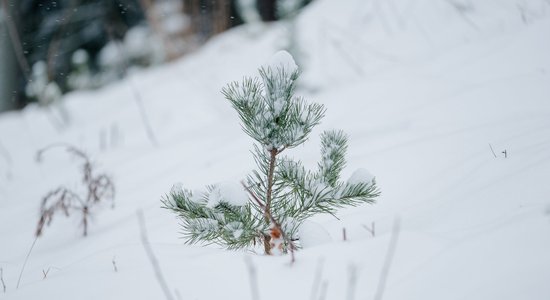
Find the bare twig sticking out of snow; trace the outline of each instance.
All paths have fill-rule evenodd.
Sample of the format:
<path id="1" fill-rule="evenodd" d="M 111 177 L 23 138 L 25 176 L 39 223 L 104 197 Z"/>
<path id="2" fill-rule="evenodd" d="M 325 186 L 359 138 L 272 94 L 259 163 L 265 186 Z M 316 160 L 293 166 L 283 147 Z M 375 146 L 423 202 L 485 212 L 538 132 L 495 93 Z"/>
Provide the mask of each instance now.
<path id="1" fill-rule="evenodd" d="M 43 280 L 46 279 L 48 274 L 50 270 L 50 268 L 46 269 L 48 270 L 42 270 L 43 276 Z"/>
<path id="2" fill-rule="evenodd" d="M 366 225 L 363 224 L 362 227 L 366 229 L 370 234 L 371 232 L 372 237 L 375 237 L 375 222 L 372 222 L 370 227 Z"/>
<path id="3" fill-rule="evenodd" d="M 497 156 L 491 144 L 489 142 L 489 146 L 494 157 L 495 158 L 497 158 Z"/>
<path id="4" fill-rule="evenodd" d="M 44 153 L 53 148 L 64 148 L 65 151 L 81 160 L 82 183 L 87 191 L 85 197 L 81 197 L 81 195 L 68 188 L 61 186 L 51 191 L 43 197 L 40 209 L 40 218 L 37 227 L 36 236 L 41 236 L 45 227 L 50 225 L 56 212 L 61 211 L 68 217 L 71 211 L 81 214 L 83 230 L 83 236 L 87 236 L 87 229 L 92 207 L 100 202 L 104 202 L 110 200 L 114 209 L 114 201 L 115 189 L 114 184 L 111 179 L 107 174 L 96 174 L 92 163 L 87 155 L 81 150 L 69 144 L 61 143 L 56 143 L 48 146 L 38 151 L 35 159 L 39 162 L 43 159 Z"/>
<path id="5" fill-rule="evenodd" d="M 44 270 L 42 270 L 43 276 L 43 280 L 46 279 L 47 279 L 47 277 L 51 269 L 55 269 L 59 270 L 59 268 L 55 267 L 48 267 L 48 269 Z"/>
<path id="6" fill-rule="evenodd" d="M 155 135 L 149 121 L 141 95 L 137 89 L 137 87 L 133 81 L 129 77 L 128 79 L 131 88 L 140 113 L 141 118 L 143 123 L 148 137 L 153 146 L 157 147 L 158 143 Z"/>
<path id="7" fill-rule="evenodd" d="M 489 146 L 494 157 L 497 158 L 497 156 L 491 144 L 489 142 Z M 504 158 L 507 158 L 508 154 L 506 149 L 500 152 L 504 155 Z"/>
<path id="8" fill-rule="evenodd" d="M 117 256 L 113 256 L 112 260 L 112 264 L 115 272 L 118 272 L 118 270 L 115 259 L 116 257 Z"/>
<path id="9" fill-rule="evenodd" d="M 349 277 L 348 279 L 347 300 L 353 300 L 355 297 L 355 293 L 357 282 L 357 266 L 351 264 L 348 269 Z"/>
<path id="10" fill-rule="evenodd" d="M 167 300 L 174 300 L 172 295 L 165 280 L 160 268 L 158 261 L 155 256 L 148 240 L 145 223 L 143 212 L 142 210 L 138 210 L 137 212 L 140 229 L 141 237 L 142 244 L 152 265 L 155 272 L 155 275 L 164 293 Z"/>
<path id="11" fill-rule="evenodd" d="M 247 268 L 249 275 L 251 289 L 252 299 L 254 300 L 258 300 L 260 299 L 259 294 L 259 290 L 258 286 L 256 269 L 253 263 L 251 258 L 249 256 L 245 256 L 244 258 Z"/>
<path id="12" fill-rule="evenodd" d="M 342 232 L 343 241 L 347 241 L 347 237 L 346 228 L 344 228 L 343 227 Z"/>
<path id="13" fill-rule="evenodd" d="M 321 284 L 322 274 L 323 269 L 324 259 L 319 259 L 319 260 L 314 279 L 312 287 L 311 300 L 316 300 L 317 298 L 317 293 L 319 289 Z"/>
<path id="14" fill-rule="evenodd" d="M 123 63 L 123 73 L 124 77 L 127 77 L 134 99 L 136 103 L 148 138 L 152 145 L 156 147 L 158 146 L 158 142 L 151 125 L 144 105 L 142 97 L 131 77 L 132 76 L 128 76 L 127 71 L 129 67 L 128 59 L 124 55 L 124 51 L 118 43 L 115 43 L 115 46 L 118 47 L 118 52 L 122 56 L 121 60 Z M 112 28 L 108 23 L 106 26 L 106 31 L 110 40 L 113 41 L 115 40 L 112 32 Z"/>
<path id="15" fill-rule="evenodd" d="M 38 236 L 36 236 L 28 252 L 24 262 L 21 269 L 18 279 L 16 287 L 17 290 L 19 287 L 20 283 L 24 270 L 29 258 L 32 251 L 35 245 L 38 238 Z"/>
<path id="16" fill-rule="evenodd" d="M 68 9 L 66 9 L 62 16 L 60 20 L 61 23 L 52 37 L 51 43 L 50 41 L 47 52 L 47 74 L 50 81 L 55 79 L 56 75 L 55 69 L 56 61 L 58 55 L 59 49 L 62 43 L 63 35 L 67 33 L 67 26 L 70 22 L 75 13 L 75 12 L 79 11 L 75 8 L 76 2 L 70 0 Z"/>
<path id="17" fill-rule="evenodd" d="M 0 281 L 2 284 L 4 294 L 5 292 L 6 294 L 6 287 L 3 277 L 3 268 L 0 268 Z"/>
<path id="18" fill-rule="evenodd" d="M 19 65 L 26 80 L 28 81 L 30 78 L 30 67 L 28 62 L 25 58 L 20 38 L 18 34 L 17 29 L 10 13 L 7 0 L 2 0 L 2 8 L 6 15 L 5 20 L 8 31 L 9 36 L 12 41 L 12 45 Z"/>
<path id="19" fill-rule="evenodd" d="M 327 281 L 323 281 L 323 284 L 322 282 L 319 298 L 319 300 L 323 300 L 326 299 L 326 295 L 328 288 L 328 283 Z"/>
<path id="20" fill-rule="evenodd" d="M 380 300 L 383 298 L 383 294 L 385 289 L 387 279 L 397 245 L 400 229 L 400 219 L 396 218 L 393 225 L 390 242 L 381 272 L 378 284 L 375 295 L 374 300 Z"/>

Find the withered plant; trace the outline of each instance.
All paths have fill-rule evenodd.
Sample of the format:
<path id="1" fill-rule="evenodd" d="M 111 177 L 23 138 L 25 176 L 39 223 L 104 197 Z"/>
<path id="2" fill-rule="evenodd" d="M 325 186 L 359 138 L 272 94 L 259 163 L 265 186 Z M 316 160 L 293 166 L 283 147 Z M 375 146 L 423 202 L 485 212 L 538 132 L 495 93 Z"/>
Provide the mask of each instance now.
<path id="1" fill-rule="evenodd" d="M 37 152 L 36 158 L 39 163 L 43 160 L 44 153 L 52 149 L 62 148 L 71 155 L 81 161 L 82 183 L 85 188 L 86 192 L 82 195 L 64 186 L 60 186 L 46 194 L 42 199 L 40 210 L 40 217 L 36 232 L 37 237 L 41 236 L 46 225 L 50 225 L 56 212 L 62 212 L 65 216 L 69 217 L 71 213 L 80 214 L 81 222 L 83 229 L 83 236 L 87 236 L 87 232 L 90 214 L 94 206 L 104 202 L 111 202 L 111 206 L 114 207 L 114 202 L 115 188 L 112 179 L 105 173 L 96 174 L 94 167 L 89 158 L 84 152 L 73 146 L 68 144 L 53 144 L 42 149 Z"/>

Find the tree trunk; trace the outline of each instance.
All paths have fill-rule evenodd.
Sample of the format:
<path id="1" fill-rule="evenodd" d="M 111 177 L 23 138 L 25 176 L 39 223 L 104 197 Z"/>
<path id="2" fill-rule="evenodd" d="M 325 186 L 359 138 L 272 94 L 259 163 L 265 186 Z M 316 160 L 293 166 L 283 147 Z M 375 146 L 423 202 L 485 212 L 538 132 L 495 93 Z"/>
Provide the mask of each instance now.
<path id="1" fill-rule="evenodd" d="M 7 14 L 0 5 L 0 112 L 17 108 L 16 95 L 17 97 L 17 80 L 19 72 L 17 65 L 17 61 L 11 39 L 10 38 L 6 22 Z"/>
<path id="2" fill-rule="evenodd" d="M 277 19 L 276 16 L 276 5 L 277 1 L 275 0 L 258 0 L 257 4 L 258 10 L 261 16 L 264 21 L 273 21 Z"/>

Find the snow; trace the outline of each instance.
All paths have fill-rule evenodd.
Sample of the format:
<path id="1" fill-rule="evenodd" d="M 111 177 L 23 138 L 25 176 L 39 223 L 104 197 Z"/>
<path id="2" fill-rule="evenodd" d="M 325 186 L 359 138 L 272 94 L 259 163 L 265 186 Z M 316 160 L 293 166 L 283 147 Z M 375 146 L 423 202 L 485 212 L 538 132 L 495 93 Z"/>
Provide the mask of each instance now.
<path id="1" fill-rule="evenodd" d="M 288 299 L 311 299 L 313 293 L 325 299 L 343 299 L 348 295 L 350 266 L 356 267 L 355 299 L 373 299 L 387 252 L 395 216 L 401 220 L 401 230 L 382 299 L 464 299 L 481 300 L 550 299 L 548 283 L 550 276 L 550 187 L 547 180 L 550 173 L 550 38 L 550 5 L 544 1 L 499 0 L 453 1 L 460 9 L 446 1 L 350 1 L 316 0 L 296 18 L 304 68 L 296 91 L 301 97 L 327 106 L 326 116 L 303 146 L 285 150 L 285 155 L 300 159 L 309 170 L 319 161 L 319 135 L 324 129 L 341 128 L 349 137 L 346 175 L 359 167 L 367 167 L 375 176 L 381 191 L 377 204 L 339 210 L 336 216 L 322 215 L 311 219 L 322 234 L 302 233 L 307 247 L 296 252 L 296 262 L 291 266 L 289 256 L 270 257 L 248 252 L 227 251 L 214 246 L 188 246 L 182 241 L 177 218 L 158 201 L 180 180 L 186 188 L 202 187 L 216 181 L 239 183 L 254 166 L 250 152 L 252 140 L 241 131 L 237 115 L 219 92 L 223 86 L 257 70 L 279 47 L 286 36 L 285 27 L 276 22 L 265 25 L 260 35 L 251 35 L 248 27 L 236 28 L 211 40 L 202 49 L 168 65 L 136 72 L 129 78 L 97 90 L 71 93 L 62 98 L 73 123 L 60 128 L 48 108 L 32 105 L 21 111 L 0 114 L 0 265 L 7 291 L 0 290 L 1 299 L 118 299 L 158 299 L 164 296 L 141 242 L 137 211 L 142 209 L 150 243 L 174 299 L 252 299 L 248 268 L 244 259 L 249 256 L 255 268 L 260 300 Z M 20 272 L 34 237 L 40 200 L 48 191 L 60 185 L 78 189 L 82 188 L 74 160 L 50 156 L 40 165 L 34 159 L 37 150 L 55 142 L 67 142 L 84 150 L 99 169 L 111 175 L 116 186 L 115 208 L 94 214 L 87 238 L 80 237 L 79 218 L 59 216 L 36 242 L 16 290 Z M 159 146 L 149 143 L 133 95 L 132 85 L 140 93 Z M 342 228 L 346 228 L 347 242 L 342 241 Z"/>
<path id="2" fill-rule="evenodd" d="M 284 50 L 280 50 L 275 53 L 264 66 L 264 67 L 273 69 L 274 70 L 279 69 L 277 68 L 282 68 L 286 70 L 286 72 L 291 73 L 299 69 L 294 59 L 290 53 Z"/>
<path id="3" fill-rule="evenodd" d="M 367 183 L 371 183 L 374 178 L 374 176 L 367 170 L 363 168 L 358 168 L 360 169 L 355 170 L 347 181 L 347 183 L 352 185 L 354 184 Z"/>
<path id="4" fill-rule="evenodd" d="M 248 195 L 243 186 L 242 185 L 230 182 L 223 182 L 215 185 L 214 186 L 210 194 L 209 199 L 207 206 L 209 207 L 213 207 L 217 205 L 221 202 L 229 203 L 229 204 L 237 206 L 241 206 L 245 205 L 248 201 Z"/>
<path id="5" fill-rule="evenodd" d="M 72 64 L 76 65 L 80 65 L 88 63 L 89 57 L 88 52 L 87 54 L 86 50 L 80 49 L 76 51 L 75 51 L 72 56 L 71 59 Z"/>
<path id="6" fill-rule="evenodd" d="M 152 38 L 152 34 L 149 28 L 143 25 L 141 26 L 134 26 L 125 34 L 124 39 L 124 48 L 125 54 L 129 56 L 129 58 L 142 58 L 150 54 L 153 43 Z M 116 53 L 112 55 L 118 55 Z M 116 56 L 112 60 L 116 59 Z"/>
<path id="7" fill-rule="evenodd" d="M 123 46 L 121 42 L 111 41 L 103 47 L 99 53 L 99 64 L 104 67 L 111 68 L 115 68 L 123 65 L 124 53 L 122 53 Z M 141 48 L 135 50 L 142 50 Z"/>
<path id="8" fill-rule="evenodd" d="M 300 225 L 298 234 L 300 241 L 300 245 L 304 248 L 308 248 L 317 246 L 325 244 L 332 242 L 332 238 L 326 229 L 320 224 L 312 221 L 306 220 Z"/>

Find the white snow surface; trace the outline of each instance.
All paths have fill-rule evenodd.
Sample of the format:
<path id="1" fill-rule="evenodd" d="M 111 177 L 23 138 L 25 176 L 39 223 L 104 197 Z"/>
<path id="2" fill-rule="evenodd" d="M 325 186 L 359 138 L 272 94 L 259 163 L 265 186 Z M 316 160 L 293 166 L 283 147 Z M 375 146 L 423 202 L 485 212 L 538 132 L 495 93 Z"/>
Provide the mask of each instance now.
<path id="1" fill-rule="evenodd" d="M 332 239 L 328 231 L 320 224 L 312 221 L 306 220 L 300 226 L 298 235 L 299 235 L 300 246 L 304 248 L 308 248 L 332 242 Z"/>
<path id="2" fill-rule="evenodd" d="M 164 295 L 142 242 L 136 210 L 143 211 L 148 239 L 173 299 L 253 299 L 245 256 L 251 258 L 260 299 L 374 299 L 391 238 L 394 219 L 399 217 L 401 226 L 382 299 L 550 300 L 550 184 L 550 17 L 550 4 L 544 0 L 363 1 L 314 0 L 297 18 L 297 40 L 301 50 L 300 65 L 304 66 L 297 90 L 300 97 L 326 105 L 326 116 L 305 145 L 284 151 L 314 169 L 319 159 L 320 132 L 339 127 L 349 135 L 348 161 L 342 177 L 347 179 L 355 168 L 366 167 L 375 175 L 382 193 L 376 204 L 340 210 L 335 217 L 325 214 L 311 219 L 330 235 L 331 241 L 296 251 L 296 262 L 291 266 L 289 256 L 270 257 L 249 252 L 226 251 L 215 246 L 189 246 L 181 239 L 179 221 L 170 211 L 161 208 L 160 198 L 170 192 L 172 183 L 182 181 L 186 189 L 195 190 L 217 181 L 240 182 L 253 167 L 250 139 L 241 130 L 237 115 L 219 91 L 226 84 L 254 72 L 286 43 L 286 27 L 277 22 L 264 25 L 260 35 L 242 26 L 210 40 L 202 49 L 168 65 L 143 70 L 99 90 L 71 93 L 62 98 L 73 123 L 63 128 L 47 108 L 31 105 L 21 111 L 0 114 L 0 266 L 6 291 L 0 286 L 0 299 L 163 299 Z M 78 162 L 61 151 L 51 151 L 41 164 L 34 160 L 37 149 L 56 142 L 71 143 L 89 154 L 97 170 L 112 175 L 117 191 L 114 210 L 106 206 L 91 219 L 88 237 L 82 238 L 79 217 L 58 215 L 35 243 L 16 290 L 18 279 L 34 236 L 41 197 L 61 184 L 82 192 Z M 133 94 L 133 87 L 140 93 L 159 146 L 149 143 Z M 347 242 L 341 239 L 345 227 Z M 355 283 L 350 278 L 355 269 Z"/>

